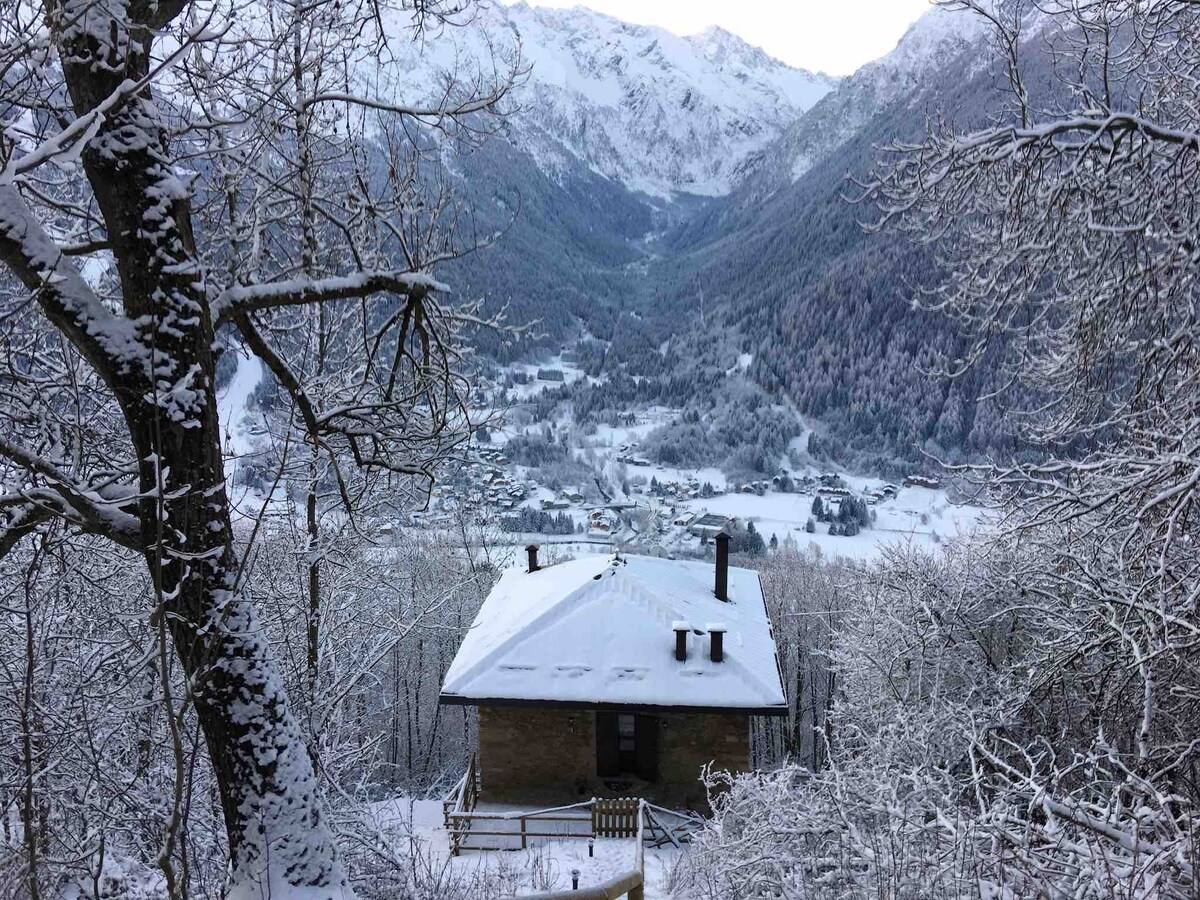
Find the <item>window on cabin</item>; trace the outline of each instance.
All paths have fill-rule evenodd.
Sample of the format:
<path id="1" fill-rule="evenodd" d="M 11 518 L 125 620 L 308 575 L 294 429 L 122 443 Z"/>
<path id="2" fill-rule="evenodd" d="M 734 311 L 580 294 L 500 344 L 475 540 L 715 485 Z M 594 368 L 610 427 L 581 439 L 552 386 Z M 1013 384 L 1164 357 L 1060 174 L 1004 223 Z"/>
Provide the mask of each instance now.
<path id="1" fill-rule="evenodd" d="M 601 777 L 633 776 L 646 781 L 657 780 L 657 753 L 658 719 L 653 716 L 632 713 L 610 712 L 597 712 L 596 717 L 597 751 L 597 774 Z"/>

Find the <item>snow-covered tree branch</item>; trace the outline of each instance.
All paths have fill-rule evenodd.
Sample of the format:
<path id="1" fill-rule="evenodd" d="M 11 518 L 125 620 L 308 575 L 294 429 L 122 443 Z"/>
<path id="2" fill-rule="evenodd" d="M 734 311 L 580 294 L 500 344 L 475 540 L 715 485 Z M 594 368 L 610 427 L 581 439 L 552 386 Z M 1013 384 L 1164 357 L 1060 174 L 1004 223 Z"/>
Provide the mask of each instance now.
<path id="1" fill-rule="evenodd" d="M 265 4 L 67 0 L 36 7 L 14 0 L 1 17 L 0 241 L 7 367 L 0 376 L 0 413 L 7 422 L 0 454 L 0 558 L 35 540 L 61 541 L 80 530 L 140 555 L 151 591 L 141 599 L 158 641 L 170 639 L 182 677 L 175 679 L 164 656 L 152 681 L 168 709 L 178 777 L 161 862 L 169 887 L 186 861 L 183 769 L 189 739 L 202 744 L 213 771 L 231 861 L 229 896 L 343 896 L 351 893 L 322 804 L 310 754 L 252 600 L 226 473 L 215 373 L 220 354 L 255 347 L 300 403 L 300 428 L 312 450 L 315 491 L 335 472 L 341 504 L 352 517 L 374 471 L 430 479 L 436 466 L 469 433 L 461 324 L 476 308 L 457 309 L 431 271 L 438 261 L 468 248 L 455 234 L 451 198 L 427 205 L 416 163 L 432 146 L 425 119 L 445 141 L 457 122 L 474 130 L 499 109 L 520 63 L 445 89 L 444 102 L 431 107 L 359 88 L 366 61 L 387 64 L 380 9 L 371 3 Z M 388 17 L 453 24 L 462 4 L 420 3 L 389 8 Z M 409 138 L 385 152 L 389 128 Z M 38 891 L 36 865 L 28 889 Z"/>

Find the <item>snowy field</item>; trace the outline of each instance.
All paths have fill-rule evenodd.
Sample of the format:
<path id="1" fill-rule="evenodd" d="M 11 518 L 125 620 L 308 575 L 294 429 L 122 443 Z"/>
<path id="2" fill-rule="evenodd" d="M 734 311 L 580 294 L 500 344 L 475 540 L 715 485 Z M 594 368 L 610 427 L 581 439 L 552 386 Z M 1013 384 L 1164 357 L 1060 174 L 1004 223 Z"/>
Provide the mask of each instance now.
<path id="1" fill-rule="evenodd" d="M 412 800 L 404 798 L 375 804 L 376 825 L 394 838 L 406 842 L 404 852 L 414 851 L 436 871 L 446 868 L 449 876 L 473 880 L 487 879 L 501 887 L 503 896 L 518 896 L 539 891 L 571 890 L 571 870 L 578 869 L 580 887 L 596 885 L 626 872 L 633 866 L 636 848 L 633 839 L 596 839 L 593 858 L 588 856 L 588 841 L 583 839 L 549 840 L 525 850 L 463 851 L 459 857 L 451 857 L 441 800 Z M 644 851 L 647 900 L 666 900 L 668 877 L 681 852 L 671 847 L 658 849 L 647 847 Z M 477 811 L 511 812 L 519 810 L 515 807 L 481 803 Z"/>
<path id="2" fill-rule="evenodd" d="M 985 523 L 986 511 L 981 508 L 951 504 L 944 491 L 913 487 L 902 488 L 896 498 L 872 507 L 878 517 L 875 524 L 853 536 L 830 536 L 827 524 L 816 522 L 816 534 L 805 533 L 805 526 L 810 516 L 814 498 L 812 494 L 768 493 L 762 496 L 751 494 L 728 494 L 708 499 L 687 501 L 681 505 L 695 512 L 705 511 L 752 521 L 765 540 L 775 534 L 781 543 L 789 536 L 802 548 L 815 544 L 827 556 L 840 556 L 863 559 L 876 555 L 881 545 L 903 541 L 932 547 L 943 540 L 969 534 Z M 854 489 L 862 479 L 846 478 Z"/>
<path id="3" fill-rule="evenodd" d="M 817 546 L 825 556 L 871 559 L 885 543 L 908 542 L 928 547 L 970 533 L 986 525 L 986 510 L 950 503 L 945 491 L 902 487 L 897 497 L 872 506 L 877 521 L 854 536 L 828 535 L 828 524 L 817 522 L 815 534 L 804 531 L 813 503 L 813 494 L 768 492 L 762 495 L 741 493 L 724 494 L 706 499 L 676 500 L 650 497 L 645 488 L 625 494 L 620 485 L 641 479 L 683 484 L 693 479 L 721 491 L 728 487 L 724 473 L 715 467 L 694 469 L 620 462 L 617 457 L 641 457 L 640 445 L 651 431 L 676 419 L 680 411 L 665 406 L 638 410 L 636 424 L 619 427 L 599 425 L 594 433 L 580 439 L 577 447 L 615 493 L 612 500 L 660 510 L 665 506 L 700 514 L 713 513 L 752 522 L 767 542 L 774 534 L 781 543 L 791 539 L 800 547 Z M 243 515 L 257 515 L 264 498 L 254 489 L 236 485 L 241 462 L 269 439 L 264 424 L 249 407 L 250 396 L 262 377 L 262 364 L 254 358 L 239 354 L 237 371 L 218 399 L 226 449 L 226 474 L 236 506 Z M 539 368 L 561 370 L 569 383 L 588 377 L 577 367 L 557 356 L 538 364 L 515 364 L 509 369 L 528 373 L 532 382 L 510 389 L 525 400 L 562 382 L 535 380 Z M 606 535 L 569 536 L 505 535 L 513 543 L 561 544 L 554 555 L 582 555 L 598 551 L 593 541 Z M 694 548 L 698 542 L 679 527 L 666 534 L 648 537 L 651 543 L 671 553 Z M 520 505 L 539 510 L 544 502 L 560 499 L 559 493 L 539 484 Z M 843 481 L 856 494 L 882 486 L 881 480 L 842 474 Z M 536 422 L 511 430 L 495 429 L 491 447 L 499 450 L 516 431 L 538 430 L 546 423 Z M 587 527 L 587 504 L 573 504 L 566 510 L 579 526 Z M 615 535 L 617 542 L 641 544 L 646 540 L 627 530 Z M 521 466 L 509 466 L 509 475 L 523 481 L 530 473 Z M 796 477 L 819 474 L 814 470 L 793 472 Z M 803 433 L 793 444 L 804 444 Z M 570 423 L 554 422 L 559 429 Z"/>
<path id="4" fill-rule="evenodd" d="M 546 361 L 537 364 L 515 363 L 507 367 L 508 371 L 524 373 L 530 381 L 526 384 L 515 384 L 506 390 L 520 400 L 526 400 L 539 394 L 545 390 L 556 388 L 564 384 L 571 384 L 588 376 L 575 364 L 564 361 L 561 355 L 556 355 Z M 564 381 L 538 380 L 538 370 L 557 370 L 563 373 Z M 589 379 L 593 383 L 598 383 L 598 379 Z"/>

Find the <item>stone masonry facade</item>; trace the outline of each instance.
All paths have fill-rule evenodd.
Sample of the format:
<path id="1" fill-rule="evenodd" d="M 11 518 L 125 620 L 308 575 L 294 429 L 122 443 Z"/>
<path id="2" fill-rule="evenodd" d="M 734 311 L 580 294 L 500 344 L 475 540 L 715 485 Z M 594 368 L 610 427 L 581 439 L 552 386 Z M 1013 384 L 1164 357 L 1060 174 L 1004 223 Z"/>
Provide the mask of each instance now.
<path id="1" fill-rule="evenodd" d="M 698 780 L 701 768 L 710 761 L 716 769 L 744 772 L 750 768 L 749 716 L 737 713 L 665 713 L 657 716 L 658 780 L 652 783 L 629 777 L 601 779 L 597 775 L 595 711 L 583 709 L 485 706 L 479 707 L 479 762 L 485 799 L 500 801 L 560 803 L 597 796 L 641 796 L 670 806 L 704 809 L 706 792 Z"/>

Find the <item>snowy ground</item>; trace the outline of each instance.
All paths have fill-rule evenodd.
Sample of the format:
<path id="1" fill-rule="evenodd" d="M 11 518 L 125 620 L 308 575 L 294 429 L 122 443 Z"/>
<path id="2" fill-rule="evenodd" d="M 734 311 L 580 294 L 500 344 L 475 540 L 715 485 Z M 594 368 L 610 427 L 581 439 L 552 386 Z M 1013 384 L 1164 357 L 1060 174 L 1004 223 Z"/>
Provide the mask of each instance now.
<path id="1" fill-rule="evenodd" d="M 546 390 L 560 387 L 563 383 L 570 384 L 588 376 L 575 364 L 563 361 L 561 355 L 557 355 L 544 362 L 535 364 L 515 363 L 507 367 L 510 371 L 523 373 L 529 377 L 529 384 L 514 384 L 508 391 L 519 400 L 526 400 Z M 563 373 L 565 381 L 538 380 L 538 370 L 557 370 Z M 589 379 L 595 384 L 597 379 Z"/>
<path id="2" fill-rule="evenodd" d="M 524 850 L 464 851 L 457 857 L 450 856 L 441 800 L 412 800 L 404 798 L 380 803 L 373 808 L 378 824 L 396 835 L 409 838 L 413 844 L 404 850 L 419 852 L 436 870 L 447 865 L 453 874 L 469 878 L 478 876 L 489 877 L 502 884 L 506 896 L 515 896 L 549 890 L 570 890 L 572 869 L 579 869 L 579 887 L 595 885 L 628 871 L 636 859 L 634 840 L 596 839 L 593 858 L 588 856 L 588 843 L 585 839 L 548 840 Z M 645 848 L 646 900 L 667 900 L 666 882 L 680 851 L 670 848 Z M 479 811 L 516 811 L 515 807 L 480 804 Z"/>
<path id="3" fill-rule="evenodd" d="M 901 541 L 932 546 L 943 540 L 970 533 L 984 522 L 985 510 L 976 507 L 960 506 L 950 503 L 944 491 L 921 488 L 901 488 L 897 498 L 872 507 L 877 517 L 875 524 L 854 536 L 830 536 L 826 524 L 816 522 L 816 534 L 805 533 L 805 525 L 810 516 L 814 498 L 812 494 L 768 493 L 762 496 L 751 494 L 729 494 L 703 500 L 687 501 L 684 506 L 696 512 L 706 511 L 751 521 L 766 541 L 774 534 L 782 542 L 789 536 L 802 548 L 814 544 L 827 556 L 842 556 L 862 559 L 876 555 L 881 545 Z M 853 488 L 860 488 L 863 479 L 846 478 Z"/>

